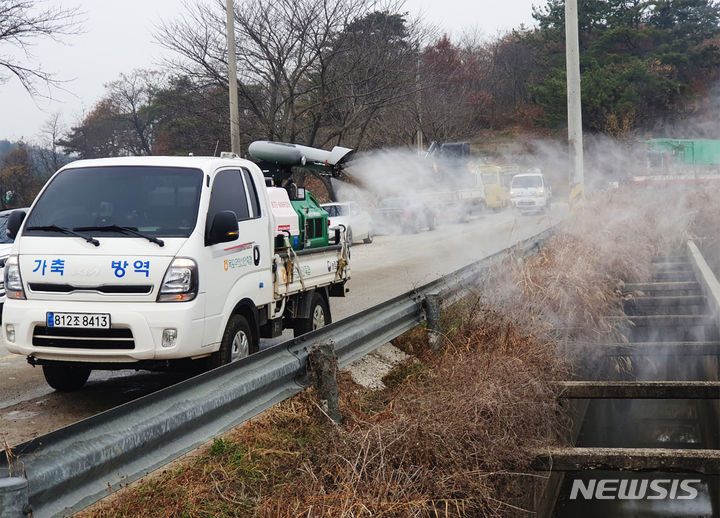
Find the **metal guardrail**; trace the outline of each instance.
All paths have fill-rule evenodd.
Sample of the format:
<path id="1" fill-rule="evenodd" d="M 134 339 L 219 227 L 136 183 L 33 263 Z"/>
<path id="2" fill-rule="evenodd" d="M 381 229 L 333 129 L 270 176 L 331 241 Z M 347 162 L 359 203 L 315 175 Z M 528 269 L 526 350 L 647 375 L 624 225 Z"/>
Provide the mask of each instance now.
<path id="1" fill-rule="evenodd" d="M 428 294 L 438 296 L 446 304 L 457 301 L 477 286 L 483 273 L 497 260 L 512 252 L 522 254 L 533 253 L 556 229 L 552 227 L 539 234 L 407 293 L 313 332 L 264 350 L 249 357 L 171 386 L 22 444 L 13 448 L 14 463 L 24 467 L 28 483 L 28 501 L 34 517 L 63 516 L 76 512 L 177 458 L 222 433 L 307 388 L 307 355 L 314 344 L 333 342 L 341 369 L 426 320 L 422 302 Z M 12 496 L 5 493 L 0 479 L 0 518 L 19 518 L 23 513 L 22 507 L 18 507 L 17 478 L 5 478 L 14 482 Z M 6 455 L 0 451 L 0 470 L 10 467 Z"/>

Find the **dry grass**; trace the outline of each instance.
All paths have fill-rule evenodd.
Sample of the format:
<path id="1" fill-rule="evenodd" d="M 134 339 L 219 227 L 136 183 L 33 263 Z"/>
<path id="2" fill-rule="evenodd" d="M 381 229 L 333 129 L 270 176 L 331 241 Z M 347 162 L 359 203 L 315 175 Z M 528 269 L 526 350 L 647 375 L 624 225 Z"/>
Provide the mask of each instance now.
<path id="1" fill-rule="evenodd" d="M 156 477 L 113 505 L 92 514 L 98 517 L 142 516 L 377 517 L 442 516 L 529 516 L 533 475 L 527 473 L 531 450 L 556 442 L 568 424 L 558 405 L 552 381 L 572 376 L 565 356 L 571 343 L 592 344 L 606 339 L 614 333 L 601 316 L 622 313 L 623 281 L 647 278 L 650 257 L 678 249 L 690 230 L 712 225 L 713 217 L 698 217 L 692 206 L 703 194 L 674 205 L 641 195 L 615 192 L 601 195 L 538 254 L 526 259 L 514 256 L 488 274 L 482 294 L 468 299 L 444 313 L 444 350 L 436 355 L 427 348 L 423 329 L 415 329 L 395 342 L 418 360 L 399 366 L 385 380 L 389 388 L 373 393 L 354 385 L 345 374 L 339 379 L 343 426 L 333 426 L 317 409 L 310 390 L 270 410 L 264 416 L 217 440 L 200 459 L 181 469 Z"/>
<path id="2" fill-rule="evenodd" d="M 455 340 L 438 357 L 423 349 L 420 367 L 404 366 L 402 380 L 412 379 L 412 383 L 400 383 L 384 394 L 381 410 L 361 413 L 356 410 L 362 406 L 346 400 L 345 428 L 328 428 L 328 439 L 309 450 L 302 464 L 302 476 L 264 500 L 256 510 L 257 516 L 452 516 L 503 515 L 510 499 L 508 480 L 527 467 L 529 451 L 552 440 L 561 421 L 551 381 L 562 375 L 562 367 L 550 346 L 514 332 L 511 323 L 488 311 L 477 313 L 466 305 L 455 309 L 454 318 L 462 321 Z M 412 345 L 417 349 L 423 348 L 420 339 Z"/>

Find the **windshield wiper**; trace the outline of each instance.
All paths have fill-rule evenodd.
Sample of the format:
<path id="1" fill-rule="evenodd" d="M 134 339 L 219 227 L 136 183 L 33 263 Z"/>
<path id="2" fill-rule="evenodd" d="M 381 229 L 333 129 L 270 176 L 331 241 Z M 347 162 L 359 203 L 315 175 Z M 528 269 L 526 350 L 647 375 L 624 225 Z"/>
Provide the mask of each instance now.
<path id="1" fill-rule="evenodd" d="M 81 238 L 97 247 L 101 244 L 98 240 L 90 236 L 87 236 L 79 233 L 74 230 L 56 225 L 48 225 L 46 226 L 30 226 L 25 230 L 32 231 L 43 231 L 64 233 L 70 235 L 76 236 Z"/>
<path id="2" fill-rule="evenodd" d="M 161 247 L 164 247 L 164 241 L 158 238 L 138 231 L 136 227 L 132 227 L 115 225 L 104 225 L 106 226 L 77 227 L 72 230 L 77 231 L 115 231 L 133 235 L 144 238 L 156 244 Z"/>

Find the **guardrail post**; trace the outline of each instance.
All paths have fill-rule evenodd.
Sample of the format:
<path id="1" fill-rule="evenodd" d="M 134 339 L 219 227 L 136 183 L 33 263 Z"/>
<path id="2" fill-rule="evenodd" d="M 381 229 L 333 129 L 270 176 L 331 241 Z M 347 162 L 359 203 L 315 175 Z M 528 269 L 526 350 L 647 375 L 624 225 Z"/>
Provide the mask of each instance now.
<path id="1" fill-rule="evenodd" d="M 28 482 L 25 478 L 5 476 L 0 471 L 0 518 L 22 518 L 27 515 L 29 510 L 28 499 L 29 495 Z"/>
<path id="2" fill-rule="evenodd" d="M 429 345 L 433 351 L 438 351 L 442 342 L 442 337 L 440 320 L 441 316 L 441 304 L 440 295 L 436 293 L 429 293 L 425 295 L 424 306 L 427 324 Z"/>
<path id="3" fill-rule="evenodd" d="M 321 400 L 323 410 L 331 420 L 338 424 L 341 422 L 339 407 L 339 396 L 337 382 L 337 357 L 332 343 L 322 343 L 317 345 L 310 351 L 308 359 L 308 365 L 311 378 Z"/>

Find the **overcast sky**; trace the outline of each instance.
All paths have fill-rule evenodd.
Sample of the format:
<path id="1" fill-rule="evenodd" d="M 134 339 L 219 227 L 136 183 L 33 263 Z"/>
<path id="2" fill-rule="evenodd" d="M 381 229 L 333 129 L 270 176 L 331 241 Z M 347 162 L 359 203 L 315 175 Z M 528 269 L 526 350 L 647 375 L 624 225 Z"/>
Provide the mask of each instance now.
<path id="1" fill-rule="evenodd" d="M 45 70 L 64 80 L 63 87 L 65 91 L 52 90 L 52 99 L 32 98 L 15 79 L 0 85 L 0 139 L 17 140 L 21 138 L 33 143 L 40 142 L 41 126 L 55 113 L 60 113 L 62 122 L 68 127 L 79 122 L 104 93 L 104 84 L 117 79 L 120 73 L 127 73 L 138 68 L 154 68 L 159 61 L 163 51 L 153 41 L 153 29 L 161 20 L 176 17 L 182 9 L 182 0 L 124 0 L 118 3 L 99 0 L 62 0 L 63 7 L 79 6 L 84 13 L 83 34 L 64 38 L 64 44 L 51 41 L 39 43 L 31 49 L 35 61 L 42 63 Z M 485 36 L 490 37 L 523 24 L 532 25 L 531 5 L 543 4 L 538 0 L 406 0 L 405 8 L 412 16 L 422 15 L 424 20 L 456 36 L 476 28 Z M 37 4 L 58 5 L 58 0 L 46 0 Z M 7 52 L 6 46 L 0 46 L 0 55 Z"/>

